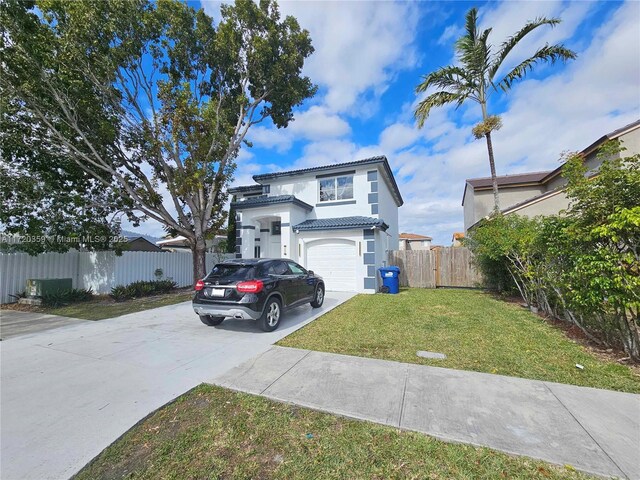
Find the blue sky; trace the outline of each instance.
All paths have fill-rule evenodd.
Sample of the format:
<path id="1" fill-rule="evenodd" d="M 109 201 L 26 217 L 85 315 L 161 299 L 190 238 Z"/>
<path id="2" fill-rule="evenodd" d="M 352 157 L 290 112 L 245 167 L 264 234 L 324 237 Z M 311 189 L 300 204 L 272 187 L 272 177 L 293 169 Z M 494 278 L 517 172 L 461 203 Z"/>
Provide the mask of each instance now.
<path id="1" fill-rule="evenodd" d="M 498 175 L 556 168 L 561 152 L 582 149 L 606 133 L 640 118 L 640 2 L 565 2 L 561 1 L 457 2 L 280 2 L 281 13 L 293 15 L 309 30 L 316 51 L 305 64 L 305 72 L 319 87 L 318 94 L 296 110 L 295 119 L 286 130 L 267 125 L 257 127 L 248 135 L 255 147 L 243 149 L 239 158 L 234 185 L 253 183 L 250 176 L 258 173 L 354 160 L 384 153 L 389 160 L 406 203 L 399 211 L 400 230 L 433 236 L 436 243 L 449 245 L 452 233 L 463 229 L 461 201 L 465 178 L 489 175 L 485 142 L 473 139 L 470 128 L 479 120 L 480 111 L 473 103 L 456 110 L 453 106 L 435 110 L 420 131 L 414 124 L 413 111 L 419 99 L 414 92 L 422 74 L 454 62 L 453 43 L 463 30 L 465 12 L 474 5 L 479 9 L 482 28 L 494 27 L 490 39 L 497 45 L 535 16 L 560 17 L 563 23 L 553 29 L 542 26 L 514 51 L 507 66 L 515 64 L 544 44 L 561 42 L 578 53 L 578 59 L 568 64 L 541 65 L 507 95 L 494 94 L 490 101 L 490 112 L 502 115 L 504 127 L 495 135 L 494 144 Z M 219 18 L 220 2 L 201 0 L 200 5 L 215 18 Z M 158 228 L 148 222 L 137 229 L 157 234 Z"/>

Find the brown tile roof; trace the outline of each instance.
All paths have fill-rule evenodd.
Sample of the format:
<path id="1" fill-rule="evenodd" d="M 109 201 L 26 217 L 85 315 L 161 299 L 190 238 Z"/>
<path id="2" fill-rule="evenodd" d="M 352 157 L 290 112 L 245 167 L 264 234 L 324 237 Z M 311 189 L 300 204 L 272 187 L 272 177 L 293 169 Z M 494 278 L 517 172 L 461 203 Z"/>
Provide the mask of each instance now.
<path id="1" fill-rule="evenodd" d="M 497 176 L 498 186 L 504 186 L 528 183 L 538 183 L 542 180 L 553 171 L 541 171 L 539 172 L 535 172 L 519 174 Z M 468 179 L 465 181 L 475 189 L 480 188 L 488 188 L 492 187 L 492 182 L 491 177 L 484 177 L 480 178 L 476 178 Z"/>
<path id="2" fill-rule="evenodd" d="M 426 236 L 410 233 L 400 233 L 399 237 L 400 239 L 411 240 L 432 240 L 432 237 Z"/>
<path id="3" fill-rule="evenodd" d="M 460 240 L 464 238 L 465 236 L 466 235 L 462 232 L 456 232 L 454 233 L 453 234 L 453 238 L 456 240 Z"/>
<path id="4" fill-rule="evenodd" d="M 607 141 L 616 139 L 624 134 L 634 130 L 640 127 L 640 119 L 613 131 L 603 136 L 580 152 L 584 156 L 591 154 Z M 564 164 L 551 171 L 549 174 L 544 180 L 545 182 L 560 174 Z"/>

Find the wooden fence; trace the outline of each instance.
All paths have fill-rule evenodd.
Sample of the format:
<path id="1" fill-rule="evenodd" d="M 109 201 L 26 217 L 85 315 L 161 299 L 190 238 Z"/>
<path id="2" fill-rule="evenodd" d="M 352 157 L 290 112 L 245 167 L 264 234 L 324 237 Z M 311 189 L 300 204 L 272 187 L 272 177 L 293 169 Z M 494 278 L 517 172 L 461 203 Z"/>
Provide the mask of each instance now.
<path id="1" fill-rule="evenodd" d="M 469 249 L 462 247 L 443 247 L 430 250 L 399 250 L 389 252 L 388 264 L 400 267 L 400 286 L 427 288 L 448 287 L 480 287 L 483 281 L 481 276 L 472 263 L 472 255 Z"/>

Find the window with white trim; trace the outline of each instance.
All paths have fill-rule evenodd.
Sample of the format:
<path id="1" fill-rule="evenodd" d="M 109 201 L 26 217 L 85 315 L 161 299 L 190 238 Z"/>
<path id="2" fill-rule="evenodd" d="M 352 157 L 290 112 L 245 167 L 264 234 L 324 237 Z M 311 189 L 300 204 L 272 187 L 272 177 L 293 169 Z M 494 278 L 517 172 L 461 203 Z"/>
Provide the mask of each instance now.
<path id="1" fill-rule="evenodd" d="M 319 179 L 319 202 L 325 202 L 353 199 L 353 175 L 344 175 L 335 177 Z"/>

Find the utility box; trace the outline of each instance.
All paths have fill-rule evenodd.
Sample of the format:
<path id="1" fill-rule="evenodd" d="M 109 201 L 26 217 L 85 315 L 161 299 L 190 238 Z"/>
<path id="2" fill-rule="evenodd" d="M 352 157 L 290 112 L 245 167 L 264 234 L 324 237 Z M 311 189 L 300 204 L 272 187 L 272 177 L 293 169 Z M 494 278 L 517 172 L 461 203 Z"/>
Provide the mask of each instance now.
<path id="1" fill-rule="evenodd" d="M 72 289 L 72 278 L 61 278 L 59 279 L 28 279 L 26 283 L 26 295 L 29 297 L 41 297 L 48 294 L 51 294 L 62 291 L 67 291 Z"/>

